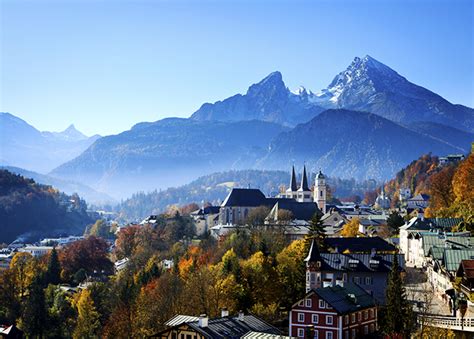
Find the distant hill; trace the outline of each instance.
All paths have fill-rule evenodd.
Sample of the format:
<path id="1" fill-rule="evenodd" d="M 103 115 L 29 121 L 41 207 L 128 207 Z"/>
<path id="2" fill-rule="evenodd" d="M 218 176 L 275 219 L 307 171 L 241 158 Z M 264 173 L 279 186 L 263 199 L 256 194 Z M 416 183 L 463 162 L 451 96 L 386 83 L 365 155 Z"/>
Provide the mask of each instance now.
<path id="1" fill-rule="evenodd" d="M 426 153 L 444 154 L 460 152 L 459 148 L 425 134 L 421 134 L 374 114 L 340 109 L 333 109 L 325 111 L 305 124 L 300 124 L 292 130 L 281 134 L 271 142 L 269 153 L 258 162 L 258 167 L 268 169 L 277 169 L 306 161 L 310 168 L 322 168 L 328 175 L 344 178 L 374 179 L 382 180 L 391 176 L 415 158 Z"/>
<path id="2" fill-rule="evenodd" d="M 102 137 L 77 158 L 58 167 L 50 174 L 63 178 L 86 183 L 97 189 L 113 194 L 117 197 L 124 197 L 138 191 L 149 191 L 159 187 L 168 187 L 180 185 L 210 172 L 234 169 L 251 168 L 256 160 L 264 155 L 271 140 L 287 128 L 277 124 L 260 121 L 224 122 L 210 121 L 197 121 L 188 119 L 170 118 L 151 123 L 143 123 L 136 125 L 130 130 L 117 135 Z"/>
<path id="3" fill-rule="evenodd" d="M 80 154 L 95 141 L 101 136 L 96 135 L 91 137 L 87 137 L 80 132 L 72 125 L 62 132 L 41 132 L 23 120 L 9 113 L 0 113 L 0 165 L 18 167 L 42 173 L 45 173 L 65 162 L 72 159 Z"/>
<path id="4" fill-rule="evenodd" d="M 32 179 L 39 184 L 51 186 L 69 195 L 76 193 L 83 198 L 89 203 L 94 204 L 108 204 L 117 202 L 113 198 L 104 193 L 99 192 L 93 189 L 88 186 L 78 182 L 70 181 L 38 173 L 15 167 L 4 166 L 4 167 L 0 166 L 0 169 L 8 170 L 9 172 L 20 175 L 24 177 Z"/>
<path id="5" fill-rule="evenodd" d="M 140 192 L 125 200 L 117 207 L 117 210 L 125 221 L 138 221 L 149 215 L 163 213 L 170 205 L 177 205 L 181 206 L 191 203 L 201 204 L 207 202 L 218 204 L 222 202 L 233 187 L 247 187 L 258 188 L 268 196 L 274 196 L 279 193 L 280 186 L 289 184 L 290 174 L 289 170 L 284 171 L 239 170 L 241 171 L 228 171 L 215 173 L 201 177 L 185 185 L 160 191 L 156 190 L 148 193 Z M 344 180 L 336 178 L 328 178 L 327 182 L 330 186 L 336 197 L 345 197 L 356 194 L 363 196 L 363 192 L 376 188 L 376 182 L 359 182 L 352 180 Z M 310 183 L 314 185 L 314 179 L 315 173 L 308 172 Z M 301 180 L 300 175 L 297 179 Z"/>
<path id="6" fill-rule="evenodd" d="M 50 186 L 41 185 L 32 180 L 12 173 L 6 170 L 0 170 L 0 217 L 1 223 L 0 242 L 8 243 L 20 237 L 30 240 L 35 240 L 42 236 L 50 236 L 63 233 L 68 234 L 82 234 L 86 226 L 96 221 L 87 212 L 87 204 L 76 195 L 69 196 L 56 190 Z"/>

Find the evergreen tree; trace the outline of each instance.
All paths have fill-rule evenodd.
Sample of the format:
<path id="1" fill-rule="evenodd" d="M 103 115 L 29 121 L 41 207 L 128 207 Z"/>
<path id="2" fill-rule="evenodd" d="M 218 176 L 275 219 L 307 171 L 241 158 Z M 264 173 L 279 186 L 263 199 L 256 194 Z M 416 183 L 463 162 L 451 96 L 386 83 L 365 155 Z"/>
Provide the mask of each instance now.
<path id="1" fill-rule="evenodd" d="M 86 289 L 81 292 L 78 300 L 76 305 L 78 314 L 77 323 L 76 327 L 73 334 L 74 339 L 94 338 L 98 337 L 97 333 L 99 329 L 100 325 L 99 318 L 99 314 L 96 309 L 90 293 L 91 292 Z"/>
<path id="2" fill-rule="evenodd" d="M 61 268 L 57 252 L 55 248 L 54 247 L 50 254 L 46 273 L 46 281 L 48 284 L 52 284 L 56 285 L 60 283 L 60 278 Z"/>
<path id="3" fill-rule="evenodd" d="M 405 289 L 402 282 L 398 260 L 398 255 L 395 253 L 391 271 L 389 275 L 388 285 L 386 291 L 386 302 L 385 315 L 382 324 L 382 330 L 385 334 L 390 336 L 397 335 L 408 338 L 412 329 L 413 319 L 412 309 L 406 298 Z"/>
<path id="4" fill-rule="evenodd" d="M 399 227 L 404 225 L 405 221 L 402 216 L 395 211 L 391 213 L 387 219 L 387 225 L 393 229 L 394 230 L 398 232 Z"/>
<path id="5" fill-rule="evenodd" d="M 42 278 L 37 274 L 28 288 L 28 295 L 25 301 L 21 319 L 21 326 L 28 337 L 42 337 L 45 329 L 46 317 L 46 311 L 45 298 L 43 289 Z"/>
<path id="6" fill-rule="evenodd" d="M 317 244 L 319 249 L 325 249 L 326 245 L 325 244 L 326 233 L 323 224 L 321 220 L 321 216 L 317 213 L 315 213 L 310 221 L 308 233 L 305 237 L 305 255 L 307 255 L 313 239 L 315 240 Z"/>

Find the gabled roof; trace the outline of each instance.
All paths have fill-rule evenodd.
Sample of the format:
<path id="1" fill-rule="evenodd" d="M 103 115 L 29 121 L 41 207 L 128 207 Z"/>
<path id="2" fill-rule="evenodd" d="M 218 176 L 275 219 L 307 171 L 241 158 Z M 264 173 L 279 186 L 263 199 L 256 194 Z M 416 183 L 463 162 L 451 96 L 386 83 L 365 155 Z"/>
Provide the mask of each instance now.
<path id="1" fill-rule="evenodd" d="M 463 260 L 474 259 L 474 249 L 468 250 L 460 250 L 446 249 L 443 256 L 443 264 L 445 268 L 448 272 L 453 272 L 457 270 L 458 269 L 459 265 Z"/>
<path id="2" fill-rule="evenodd" d="M 379 237 L 329 237 L 325 239 L 326 245 L 334 249 L 337 248 L 339 252 L 344 252 L 347 250 L 352 253 L 370 253 L 373 249 L 377 252 L 391 252 L 396 251 L 396 247 Z"/>
<path id="3" fill-rule="evenodd" d="M 316 243 L 314 239 L 313 238 L 307 257 L 303 260 L 306 262 L 312 262 L 321 261 L 321 258 L 317 243 Z"/>
<path id="4" fill-rule="evenodd" d="M 266 203 L 266 198 L 264 194 L 258 189 L 253 189 L 233 188 L 224 201 L 221 206 L 223 207 L 240 206 L 255 207 L 267 204 Z"/>
<path id="5" fill-rule="evenodd" d="M 199 327 L 199 320 L 195 321 L 187 322 L 174 326 L 186 325 L 207 338 L 239 338 L 250 332 L 260 332 L 278 335 L 282 333 L 275 327 L 267 323 L 261 319 L 253 315 L 249 314 L 250 315 L 244 315 L 242 321 L 237 317 L 226 317 L 211 319 L 208 320 L 208 327 Z M 168 331 L 169 329 L 156 335 L 157 338 L 160 334 Z"/>
<path id="6" fill-rule="evenodd" d="M 430 195 L 424 194 L 419 194 L 409 199 L 406 200 L 409 201 L 416 201 L 414 200 L 418 201 L 419 200 L 428 201 L 430 197 L 428 196 Z"/>
<path id="7" fill-rule="evenodd" d="M 170 327 L 182 324 L 182 323 L 198 321 L 199 319 L 199 317 L 193 316 L 183 315 L 177 314 L 179 315 L 176 315 L 172 318 L 168 320 L 165 324 L 165 325 Z"/>
<path id="8" fill-rule="evenodd" d="M 303 220 L 307 221 L 311 219 L 316 213 L 321 214 L 321 212 L 316 203 L 312 202 L 298 202 L 292 199 L 281 199 L 276 202 L 275 206 L 279 210 L 284 209 L 292 212 L 293 218 L 297 220 Z"/>
<path id="9" fill-rule="evenodd" d="M 304 165 L 303 169 L 301 185 L 298 191 L 302 191 L 306 192 L 310 191 L 308 184 L 308 181 L 306 172 L 306 168 Z"/>
<path id="10" fill-rule="evenodd" d="M 462 277 L 468 280 L 474 281 L 474 262 L 473 258 L 468 260 L 462 260 L 459 266 L 458 271 L 456 276 Z"/>
<path id="11" fill-rule="evenodd" d="M 343 287 L 338 285 L 331 287 L 318 288 L 311 291 L 307 294 L 307 297 L 313 293 L 317 295 L 329 304 L 332 308 L 336 310 L 338 314 L 344 314 L 351 313 L 376 306 L 374 298 L 358 285 L 353 283 L 345 283 Z"/>

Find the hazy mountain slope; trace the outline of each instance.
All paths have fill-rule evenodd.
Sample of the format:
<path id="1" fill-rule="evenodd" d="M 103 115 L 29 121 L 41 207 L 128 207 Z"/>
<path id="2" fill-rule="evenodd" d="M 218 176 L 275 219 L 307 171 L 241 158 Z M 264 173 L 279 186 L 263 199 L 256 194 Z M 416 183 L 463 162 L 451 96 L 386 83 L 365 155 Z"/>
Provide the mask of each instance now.
<path id="1" fill-rule="evenodd" d="M 65 193 L 70 195 L 76 193 L 82 198 L 86 200 L 89 203 L 95 204 L 112 203 L 116 202 L 113 198 L 104 193 L 99 192 L 84 184 L 77 182 L 65 180 L 38 173 L 15 167 L 8 166 L 4 167 L 0 167 L 0 169 L 8 170 L 9 172 L 20 175 L 24 177 L 32 179 L 39 184 L 52 186 Z"/>
<path id="2" fill-rule="evenodd" d="M 247 93 L 243 95 L 239 94 L 213 104 L 207 103 L 203 104 L 200 109 L 191 116 L 191 119 L 203 121 L 207 120 L 226 121 L 259 120 L 277 123 L 288 126 L 294 126 L 299 123 L 308 121 L 323 110 L 322 108 L 309 101 L 309 97 L 311 94 L 303 90 L 297 94 L 291 93 L 284 83 L 280 72 L 273 72 L 260 82 L 249 87 Z"/>
<path id="3" fill-rule="evenodd" d="M 14 166 L 38 172 L 45 173 L 65 162 L 72 159 L 80 154 L 96 140 L 100 137 L 96 136 L 88 138 L 71 126 L 64 131 L 59 133 L 53 132 L 41 132 L 23 120 L 9 113 L 0 113 L 0 165 Z"/>
<path id="4" fill-rule="evenodd" d="M 405 123 L 416 121 L 427 121 L 440 123 L 474 132 L 474 109 L 460 105 L 453 105 L 439 95 L 412 83 L 392 69 L 371 57 L 367 56 L 361 59 L 356 57 L 346 70 L 338 74 L 326 89 L 318 94 L 319 104 L 328 107 L 334 107 L 371 112 L 396 122 Z"/>
<path id="5" fill-rule="evenodd" d="M 280 169 L 287 168 L 293 163 L 300 163 L 304 161 L 312 167 L 321 168 L 330 175 L 345 178 L 352 177 L 362 179 L 374 178 L 382 180 L 390 177 L 409 162 L 423 154 L 430 152 L 442 155 L 460 150 L 433 138 L 408 129 L 374 114 L 339 109 L 325 111 L 307 123 L 299 125 L 294 129 L 278 136 L 271 144 L 269 154 L 258 162 L 258 167 L 268 169 Z"/>
<path id="6" fill-rule="evenodd" d="M 0 170 L 0 215 L 1 225 L 0 242 L 8 243 L 23 235 L 30 240 L 36 240 L 41 236 L 50 236 L 62 233 L 73 234 L 83 234 L 86 226 L 94 222 L 94 218 L 87 213 L 87 204 L 76 196 L 68 196 L 53 189 L 49 186 L 40 185 L 31 180 L 4 170 Z"/>
<path id="7" fill-rule="evenodd" d="M 471 133 L 448 126 L 432 122 L 417 122 L 409 125 L 408 127 L 420 133 L 428 135 L 436 139 L 440 140 L 458 148 L 458 153 L 469 153 L 471 149 L 471 143 L 474 142 L 474 133 Z"/>
<path id="8" fill-rule="evenodd" d="M 188 119 L 169 118 L 152 123 L 142 123 L 135 126 L 130 130 L 117 135 L 101 138 L 78 157 L 54 170 L 52 175 L 87 183 L 93 187 L 110 193 L 117 197 L 124 197 L 138 191 L 175 186 L 188 182 L 201 175 L 217 171 L 252 167 L 255 160 L 264 155 L 271 139 L 286 129 L 280 125 L 259 121 L 247 121 L 230 123 L 211 121 L 199 121 Z"/>

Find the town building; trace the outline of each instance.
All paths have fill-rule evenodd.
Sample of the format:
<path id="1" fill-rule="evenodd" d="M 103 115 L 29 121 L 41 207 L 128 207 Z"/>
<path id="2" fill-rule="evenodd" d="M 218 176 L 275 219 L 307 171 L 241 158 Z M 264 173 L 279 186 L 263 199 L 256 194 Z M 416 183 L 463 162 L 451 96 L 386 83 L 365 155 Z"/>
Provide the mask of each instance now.
<path id="1" fill-rule="evenodd" d="M 322 213 L 326 213 L 326 205 L 327 193 L 326 178 L 322 172 L 321 173 L 321 169 L 317 174 L 315 179 L 314 196 L 314 202 L 316 202 L 319 208 L 322 212 Z"/>
<path id="2" fill-rule="evenodd" d="M 399 190 L 399 197 L 400 201 L 404 202 L 405 201 L 410 198 L 411 198 L 411 189 L 406 187 L 401 187 Z"/>
<path id="3" fill-rule="evenodd" d="M 204 206 L 197 210 L 192 212 L 190 215 L 193 219 L 195 223 L 196 229 L 196 235 L 204 235 L 213 227 L 219 224 L 219 216 L 220 206 Z"/>
<path id="4" fill-rule="evenodd" d="M 30 254 L 34 257 L 39 257 L 47 254 L 54 248 L 51 246 L 35 246 L 31 245 L 33 246 L 29 246 L 23 247 L 18 249 L 19 252 L 25 252 Z"/>
<path id="5" fill-rule="evenodd" d="M 450 164 L 455 164 L 465 159 L 465 155 L 463 154 L 451 154 L 444 157 L 439 157 L 439 164 L 440 166 L 444 166 Z"/>
<path id="6" fill-rule="evenodd" d="M 340 281 L 334 286 L 321 287 L 309 290 L 305 297 L 293 305 L 289 317 L 289 335 L 293 338 L 315 338 L 319 339 L 362 338 L 368 336 L 377 330 L 377 306 L 374 298 L 358 285 L 353 283 L 345 283 Z"/>
<path id="7" fill-rule="evenodd" d="M 463 293 L 466 297 L 468 305 L 468 311 L 465 317 L 472 317 L 474 314 L 474 259 L 470 259 L 468 260 L 462 260 L 460 264 L 456 273 L 456 279 L 455 284 L 458 292 Z"/>
<path id="8" fill-rule="evenodd" d="M 382 209 L 386 210 L 390 208 L 391 202 L 389 197 L 385 195 L 385 192 L 384 185 L 382 185 L 381 192 L 377 197 L 375 201 L 374 207 L 377 209 Z"/>
<path id="9" fill-rule="evenodd" d="M 294 167 L 293 165 L 292 169 L 289 186 L 285 192 L 280 193 L 278 197 L 282 198 L 286 198 L 293 199 L 299 202 L 312 202 L 312 194 L 311 190 L 308 185 L 308 179 L 306 171 L 306 166 L 304 166 L 301 178 L 301 183 L 298 188 L 297 181 Z"/>
<path id="10" fill-rule="evenodd" d="M 339 234 L 343 227 L 349 220 L 343 215 L 339 209 L 335 207 L 331 207 L 321 218 L 321 221 L 324 227 L 326 235 L 332 237 L 330 236 L 335 236 Z"/>
<path id="11" fill-rule="evenodd" d="M 428 207 L 429 203 L 429 195 L 425 194 L 419 194 L 411 198 L 407 199 L 406 208 L 409 213 L 412 211 L 417 210 L 423 210 Z"/>
<path id="12" fill-rule="evenodd" d="M 392 244 L 379 237 L 329 237 L 324 240 L 326 246 L 329 250 L 329 252 L 338 253 L 347 253 L 370 254 L 374 253 L 381 254 L 394 254 L 398 252 L 398 249 Z"/>
<path id="13" fill-rule="evenodd" d="M 281 331 L 254 315 L 249 314 L 245 315 L 242 311 L 236 316 L 229 316 L 228 310 L 223 309 L 220 318 L 209 319 L 205 314 L 199 317 L 195 317 L 183 315 L 177 315 L 165 323 L 168 328 L 156 334 L 151 336 L 151 338 L 183 339 L 208 339 L 241 338 L 253 332 L 258 332 L 267 335 L 273 335 L 277 336 L 281 335 Z"/>
<path id="14" fill-rule="evenodd" d="M 357 284 L 375 299 L 378 304 L 385 305 L 385 291 L 392 265 L 394 256 L 393 254 L 380 254 L 370 249 L 371 254 L 349 253 L 321 253 L 317 245 L 313 240 L 308 255 L 305 259 L 307 269 L 306 274 L 306 292 L 314 289 L 327 286 L 334 286 L 337 280 L 341 280 L 344 284 L 350 282 Z M 397 254 L 400 269 L 404 270 L 404 258 L 402 254 Z"/>

